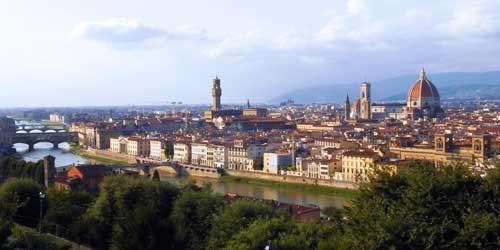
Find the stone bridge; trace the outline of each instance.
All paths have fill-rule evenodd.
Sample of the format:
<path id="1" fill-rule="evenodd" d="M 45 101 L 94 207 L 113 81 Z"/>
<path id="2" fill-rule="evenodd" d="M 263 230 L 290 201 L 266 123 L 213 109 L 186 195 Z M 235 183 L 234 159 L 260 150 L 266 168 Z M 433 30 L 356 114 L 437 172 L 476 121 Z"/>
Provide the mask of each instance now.
<path id="1" fill-rule="evenodd" d="M 36 125 L 19 125 L 16 130 L 16 133 L 28 133 L 39 132 L 37 133 L 43 132 L 41 133 L 50 132 L 63 132 L 67 131 L 67 130 L 66 126 L 54 126 Z"/>
<path id="2" fill-rule="evenodd" d="M 54 132 L 41 132 L 19 133 L 15 133 L 12 137 L 11 144 L 19 143 L 28 144 L 30 151 L 34 149 L 34 144 L 41 142 L 47 142 L 52 143 L 54 148 L 58 148 L 59 143 L 66 142 L 71 142 L 78 143 L 78 134 L 75 132 Z"/>

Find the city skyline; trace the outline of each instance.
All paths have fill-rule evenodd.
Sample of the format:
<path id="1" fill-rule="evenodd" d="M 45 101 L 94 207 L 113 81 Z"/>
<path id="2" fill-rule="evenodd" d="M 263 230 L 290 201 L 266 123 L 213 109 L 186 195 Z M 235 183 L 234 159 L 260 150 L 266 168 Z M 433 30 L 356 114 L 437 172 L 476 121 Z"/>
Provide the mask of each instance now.
<path id="1" fill-rule="evenodd" d="M 161 104 L 165 100 L 196 104 L 210 104 L 211 79 L 219 75 L 224 92 L 222 103 L 244 103 L 248 98 L 253 102 L 264 102 L 287 91 L 309 86 L 352 83 L 357 84 L 363 80 L 374 81 L 402 75 L 414 74 L 423 66 L 431 73 L 469 71 L 473 72 L 499 70 L 500 65 L 491 55 L 499 52 L 500 25 L 498 15 L 500 4 L 493 1 L 453 1 L 406 3 L 394 1 L 373 2 L 358 0 L 308 3 L 307 8 L 297 2 L 286 1 L 241 3 L 235 4 L 229 1 L 203 2 L 191 1 L 182 3 L 151 1 L 144 3 L 109 1 L 105 3 L 87 1 L 82 5 L 61 1 L 42 2 L 13 1 L 0 3 L 0 26 L 4 32 L 0 56 L 1 107 L 135 105 Z"/>

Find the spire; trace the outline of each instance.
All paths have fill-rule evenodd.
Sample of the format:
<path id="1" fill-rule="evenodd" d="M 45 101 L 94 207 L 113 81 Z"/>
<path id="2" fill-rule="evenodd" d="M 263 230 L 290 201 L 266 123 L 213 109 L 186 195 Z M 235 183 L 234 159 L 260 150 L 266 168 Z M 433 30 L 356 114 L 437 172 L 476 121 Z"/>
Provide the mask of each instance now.
<path id="1" fill-rule="evenodd" d="M 250 108 L 250 102 L 248 98 L 247 101 L 247 108 Z"/>
<path id="2" fill-rule="evenodd" d="M 350 103 L 349 98 L 348 92 L 347 91 L 345 103 Z"/>
<path id="3" fill-rule="evenodd" d="M 419 80 L 426 80 L 426 75 L 425 70 L 423 67 L 420 73 Z"/>

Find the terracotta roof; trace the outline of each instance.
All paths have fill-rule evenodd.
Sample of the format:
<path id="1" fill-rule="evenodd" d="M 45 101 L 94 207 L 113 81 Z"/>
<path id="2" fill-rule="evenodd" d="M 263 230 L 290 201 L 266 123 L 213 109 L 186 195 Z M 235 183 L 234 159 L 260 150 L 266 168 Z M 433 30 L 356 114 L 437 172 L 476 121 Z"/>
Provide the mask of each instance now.
<path id="1" fill-rule="evenodd" d="M 423 69 L 422 72 L 418 80 L 413 84 L 408 93 L 408 100 L 411 101 L 417 101 L 422 98 L 439 98 L 439 94 L 437 89 L 432 82 L 427 79 L 425 75 L 425 71 Z"/>
<path id="2" fill-rule="evenodd" d="M 356 99 L 352 106 L 352 108 L 354 111 L 355 112 L 359 112 L 360 110 L 360 99 Z"/>
<path id="3" fill-rule="evenodd" d="M 84 176 L 88 177 L 92 177 L 103 176 L 107 175 L 110 171 L 105 165 L 79 165 L 74 167 L 79 170 Z"/>

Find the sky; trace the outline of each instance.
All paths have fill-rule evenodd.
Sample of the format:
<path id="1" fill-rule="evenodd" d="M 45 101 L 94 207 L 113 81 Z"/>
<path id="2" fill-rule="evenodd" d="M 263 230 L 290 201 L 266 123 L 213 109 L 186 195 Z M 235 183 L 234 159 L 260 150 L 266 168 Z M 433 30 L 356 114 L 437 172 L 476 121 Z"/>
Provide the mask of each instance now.
<path id="1" fill-rule="evenodd" d="M 418 74 L 420 68 L 425 67 L 428 73 L 465 71 L 472 72 L 500 70 L 500 1 L 496 0 L 313 0 L 309 1 L 297 0 L 197 0 L 139 0 L 0 0 L 0 107 L 24 107 L 130 105 L 161 104 L 174 101 L 195 104 L 209 104 L 211 81 L 216 75 L 221 79 L 223 103 L 264 102 L 285 92 L 307 86 L 354 83 L 364 80 L 372 81 L 409 74 Z"/>

